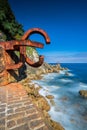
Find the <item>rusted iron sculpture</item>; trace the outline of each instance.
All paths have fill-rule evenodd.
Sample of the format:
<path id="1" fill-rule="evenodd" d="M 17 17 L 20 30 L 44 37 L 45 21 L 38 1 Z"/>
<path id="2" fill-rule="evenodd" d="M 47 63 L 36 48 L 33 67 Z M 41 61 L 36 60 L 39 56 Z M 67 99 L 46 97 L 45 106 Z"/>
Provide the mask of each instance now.
<path id="1" fill-rule="evenodd" d="M 36 47 L 39 48 L 43 48 L 44 46 L 45 45 L 39 42 L 28 40 L 27 39 L 30 35 L 36 33 L 40 34 L 45 38 L 46 44 L 49 44 L 50 43 L 50 39 L 46 32 L 43 30 L 39 28 L 34 28 L 32 29 L 31 29 L 26 32 L 25 33 L 22 37 L 21 40 L 15 40 L 3 42 L 0 42 L 0 46 L 4 48 L 5 51 L 9 53 L 9 51 L 19 51 L 20 53 L 20 59 L 19 63 L 15 64 L 14 62 L 14 64 L 10 64 L 7 62 L 6 61 L 5 69 L 8 70 L 12 70 L 17 69 L 23 66 L 24 63 L 25 65 L 25 62 L 29 64 L 29 65 L 33 67 L 37 67 L 41 66 L 44 60 L 44 56 L 39 56 L 39 61 L 35 63 L 36 62 L 33 62 L 28 56 L 27 58 L 26 51 L 26 46 Z"/>

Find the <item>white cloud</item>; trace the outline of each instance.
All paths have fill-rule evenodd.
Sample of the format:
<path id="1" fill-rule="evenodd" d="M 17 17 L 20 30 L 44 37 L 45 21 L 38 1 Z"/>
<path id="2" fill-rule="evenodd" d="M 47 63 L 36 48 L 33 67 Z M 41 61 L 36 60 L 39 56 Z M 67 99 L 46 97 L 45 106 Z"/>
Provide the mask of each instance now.
<path id="1" fill-rule="evenodd" d="M 56 52 L 51 52 L 53 53 L 45 53 L 45 61 L 51 63 L 87 63 L 87 52 L 58 52 L 60 53 Z"/>

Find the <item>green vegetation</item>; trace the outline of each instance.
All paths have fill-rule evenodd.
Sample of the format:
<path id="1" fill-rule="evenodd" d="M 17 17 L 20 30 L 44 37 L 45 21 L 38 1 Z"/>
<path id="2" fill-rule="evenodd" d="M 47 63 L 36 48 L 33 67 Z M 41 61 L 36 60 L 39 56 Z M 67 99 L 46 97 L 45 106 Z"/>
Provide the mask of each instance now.
<path id="1" fill-rule="evenodd" d="M 21 36 L 25 33 L 24 32 L 22 25 L 17 22 L 15 17 L 12 11 L 8 2 L 8 0 L 0 0 L 0 41 L 13 40 L 18 39 L 16 40 L 20 40 Z M 26 52 L 28 56 L 33 56 L 33 51 L 37 52 L 36 51 L 35 48 L 30 47 L 26 47 L 27 51 L 28 52 Z M 18 56 L 19 56 L 19 52 L 15 52 Z"/>
<path id="2" fill-rule="evenodd" d="M 24 32 L 22 25 L 17 22 L 13 13 L 9 5 L 8 0 L 0 0 L 0 32 L 4 33 L 6 37 L 5 39 L 8 40 L 16 39 L 20 39 Z"/>

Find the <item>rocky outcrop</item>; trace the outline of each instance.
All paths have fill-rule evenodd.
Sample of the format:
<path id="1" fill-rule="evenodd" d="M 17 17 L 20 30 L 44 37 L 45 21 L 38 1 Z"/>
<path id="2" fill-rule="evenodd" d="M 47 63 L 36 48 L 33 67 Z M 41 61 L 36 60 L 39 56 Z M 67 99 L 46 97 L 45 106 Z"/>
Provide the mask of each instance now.
<path id="1" fill-rule="evenodd" d="M 35 48 L 33 47 L 27 47 L 27 55 L 32 61 L 37 62 L 39 60 L 39 56 Z"/>
<path id="2" fill-rule="evenodd" d="M 11 74 L 5 69 L 6 67 L 7 61 L 9 64 L 13 61 L 12 60 L 8 54 L 9 53 L 5 52 L 5 51 L 0 45 L 0 86 L 5 85 L 11 82 L 15 81 L 15 79 L 12 75 L 12 72 Z"/>
<path id="3" fill-rule="evenodd" d="M 60 70 L 62 70 L 62 66 L 61 68 L 60 64 L 58 64 L 54 66 L 44 62 L 43 65 L 37 68 L 33 68 L 33 67 L 27 65 L 27 68 L 26 73 L 29 78 L 30 76 L 30 79 L 40 79 L 42 74 L 53 73 L 54 72 L 55 73 L 59 73 Z M 64 71 L 64 68 L 63 69 Z"/>
<path id="4" fill-rule="evenodd" d="M 87 98 L 87 90 L 80 90 L 79 93 L 82 97 Z"/>
<path id="5" fill-rule="evenodd" d="M 23 79 L 21 78 L 25 76 L 24 75 L 23 71 L 24 73 L 24 68 L 17 69 L 13 70 L 12 69 L 8 70 L 7 71 L 6 66 L 11 64 L 11 65 L 15 63 L 16 62 L 18 57 L 16 56 L 14 52 L 12 53 L 11 54 L 9 50 L 9 52 L 5 51 L 3 47 L 1 45 L 0 48 L 0 86 L 6 85 L 13 82 L 20 81 L 18 80 Z M 22 71 L 19 70 L 23 69 L 22 70 Z"/>
<path id="6" fill-rule="evenodd" d="M 54 129 L 52 130 L 64 130 L 64 129 L 61 125 L 61 124 L 56 122 L 52 120 L 48 113 L 49 109 L 50 111 L 50 106 L 45 98 L 39 94 L 39 91 L 41 88 L 42 87 L 37 84 L 32 84 L 30 83 L 32 82 L 27 79 L 24 80 L 22 80 L 21 83 L 24 87 L 28 93 L 29 97 L 31 97 L 34 104 L 36 104 L 36 105 L 43 115 L 44 120 L 46 123 L 48 125 Z M 46 97 L 50 100 L 52 100 L 54 97 L 51 95 L 47 95 Z"/>
<path id="7" fill-rule="evenodd" d="M 55 97 L 51 95 L 46 95 L 46 98 L 51 99 L 53 99 Z"/>

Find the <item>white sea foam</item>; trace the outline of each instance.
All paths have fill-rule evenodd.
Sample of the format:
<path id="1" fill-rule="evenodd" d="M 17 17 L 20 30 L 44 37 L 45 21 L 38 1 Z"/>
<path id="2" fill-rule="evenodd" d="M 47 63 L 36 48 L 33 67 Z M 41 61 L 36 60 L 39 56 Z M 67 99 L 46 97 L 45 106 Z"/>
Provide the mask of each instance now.
<path id="1" fill-rule="evenodd" d="M 42 88 L 39 92 L 39 94 L 45 97 L 47 94 L 47 92 L 43 89 Z"/>
<path id="2" fill-rule="evenodd" d="M 53 95 L 54 97 L 54 99 L 53 99 L 55 103 L 53 106 L 48 99 L 47 99 L 50 104 L 51 108 L 49 112 L 50 115 L 52 119 L 56 121 L 61 123 L 63 127 L 67 130 L 83 130 L 84 127 L 79 123 L 82 121 L 83 121 L 83 125 L 85 126 L 87 125 L 84 120 L 82 120 L 83 116 L 77 113 L 80 111 L 81 108 L 81 111 L 83 106 L 84 108 L 84 103 L 80 97 L 78 92 L 82 89 L 87 89 L 87 84 L 85 84 L 76 80 L 72 79 L 71 78 L 71 77 L 64 78 L 66 72 L 70 73 L 69 74 L 69 76 L 74 76 L 73 74 L 67 71 L 60 71 L 60 73 L 54 73 L 48 74 L 43 76 L 43 79 L 35 81 L 34 82 L 41 85 L 42 87 L 42 89 L 40 89 L 39 93 L 45 97 L 47 95 Z M 67 84 L 65 87 L 66 82 Z M 86 130 L 87 126 L 86 128 L 84 130 Z M 81 104 L 80 102 L 81 99 Z M 63 98 L 64 97 L 66 98 Z M 61 99 L 63 100 L 60 100 Z M 68 99 L 70 100 L 67 100 Z"/>
<path id="3" fill-rule="evenodd" d="M 61 71 L 60 69 L 59 74 L 65 74 L 66 71 Z"/>
<path id="4" fill-rule="evenodd" d="M 63 114 L 62 110 L 58 111 L 55 110 L 55 105 L 53 108 L 52 106 L 49 112 L 49 114 L 50 114 L 52 119 L 63 124 L 61 125 L 64 126 L 67 130 L 71 130 L 72 129 L 71 126 L 72 128 L 70 120 L 70 116 L 66 113 L 64 112 Z M 66 121 L 68 125 L 67 127 L 66 125 Z"/>
<path id="5" fill-rule="evenodd" d="M 80 87 L 85 88 L 87 89 L 87 84 L 85 84 L 81 82 L 80 83 Z"/>
<path id="6" fill-rule="evenodd" d="M 69 73 L 68 71 L 69 76 L 76 76 L 72 73 Z"/>
<path id="7" fill-rule="evenodd" d="M 71 82 L 69 83 L 73 82 L 73 80 L 67 79 L 62 78 L 62 79 L 59 80 L 66 83 Z"/>
<path id="8" fill-rule="evenodd" d="M 48 74 L 47 74 L 43 76 L 43 80 L 46 80 L 53 79 L 57 76 L 59 76 L 59 73 L 50 73 Z"/>

